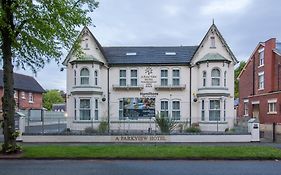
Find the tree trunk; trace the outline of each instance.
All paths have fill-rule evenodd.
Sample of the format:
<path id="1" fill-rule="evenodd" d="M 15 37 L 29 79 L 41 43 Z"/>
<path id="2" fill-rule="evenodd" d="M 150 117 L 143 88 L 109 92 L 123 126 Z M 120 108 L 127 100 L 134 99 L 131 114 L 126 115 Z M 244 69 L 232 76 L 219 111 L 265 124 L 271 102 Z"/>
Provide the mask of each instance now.
<path id="1" fill-rule="evenodd" d="M 1 5 L 2 7 L 4 25 L 2 25 L 1 30 L 2 43 L 1 48 L 3 56 L 3 75 L 4 91 L 4 95 L 2 98 L 2 105 L 4 122 L 3 123 L 4 143 L 2 146 L 2 152 L 7 153 L 12 153 L 17 152 L 16 138 L 14 117 L 15 111 L 14 88 L 13 72 L 12 57 L 12 46 L 13 38 L 12 40 L 13 35 L 11 31 L 14 29 L 13 20 L 13 15 L 11 9 L 11 4 L 12 4 L 11 0 L 3 0 Z"/>

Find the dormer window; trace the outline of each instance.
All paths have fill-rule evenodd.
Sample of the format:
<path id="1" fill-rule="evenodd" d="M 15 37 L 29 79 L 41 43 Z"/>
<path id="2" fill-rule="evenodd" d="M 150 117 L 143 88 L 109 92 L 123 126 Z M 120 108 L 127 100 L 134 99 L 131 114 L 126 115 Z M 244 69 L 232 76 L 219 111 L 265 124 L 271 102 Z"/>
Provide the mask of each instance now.
<path id="1" fill-rule="evenodd" d="M 210 48 L 216 48 L 215 43 L 215 37 L 213 36 L 210 37 L 211 43 Z"/>
<path id="2" fill-rule="evenodd" d="M 127 56 L 131 56 L 136 55 L 136 52 L 127 52 L 126 54 Z"/>
<path id="3" fill-rule="evenodd" d="M 165 55 L 176 55 L 176 52 L 165 52 Z"/>
<path id="4" fill-rule="evenodd" d="M 261 50 L 259 53 L 259 66 L 263 66 L 264 64 L 264 50 Z"/>
<path id="5" fill-rule="evenodd" d="M 88 38 L 87 40 L 87 37 L 84 41 L 85 45 L 84 46 L 84 50 L 89 50 Z"/>

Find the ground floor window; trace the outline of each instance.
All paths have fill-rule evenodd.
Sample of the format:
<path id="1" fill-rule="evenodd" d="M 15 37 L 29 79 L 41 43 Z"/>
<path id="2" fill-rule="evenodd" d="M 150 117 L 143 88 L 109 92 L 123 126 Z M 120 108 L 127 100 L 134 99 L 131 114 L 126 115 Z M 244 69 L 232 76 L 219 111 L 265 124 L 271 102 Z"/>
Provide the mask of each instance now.
<path id="1" fill-rule="evenodd" d="M 160 115 L 166 117 L 168 117 L 168 109 L 169 111 L 168 106 L 168 101 L 161 101 L 161 110 Z"/>
<path id="2" fill-rule="evenodd" d="M 276 106 L 276 102 L 268 102 L 268 113 L 273 113 L 273 114 L 277 113 Z"/>
<path id="3" fill-rule="evenodd" d="M 205 119 L 205 100 L 202 100 L 201 103 L 201 121 L 204 121 Z"/>
<path id="4" fill-rule="evenodd" d="M 247 116 L 248 116 L 248 102 L 244 102 L 244 115 Z"/>
<path id="5" fill-rule="evenodd" d="M 123 120 L 124 119 L 123 106 L 123 100 L 119 100 L 119 120 Z"/>
<path id="6" fill-rule="evenodd" d="M 98 112 L 99 114 L 98 109 L 98 105 L 99 107 L 98 103 L 98 99 L 95 99 L 95 120 L 98 120 L 99 117 Z"/>
<path id="7" fill-rule="evenodd" d="M 91 112 L 90 103 L 90 99 L 80 99 L 80 120 L 91 120 Z"/>
<path id="8" fill-rule="evenodd" d="M 180 101 L 173 101 L 172 104 L 172 119 L 176 120 L 180 120 Z"/>
<path id="9" fill-rule="evenodd" d="M 220 100 L 210 100 L 209 116 L 209 121 L 220 121 Z"/>

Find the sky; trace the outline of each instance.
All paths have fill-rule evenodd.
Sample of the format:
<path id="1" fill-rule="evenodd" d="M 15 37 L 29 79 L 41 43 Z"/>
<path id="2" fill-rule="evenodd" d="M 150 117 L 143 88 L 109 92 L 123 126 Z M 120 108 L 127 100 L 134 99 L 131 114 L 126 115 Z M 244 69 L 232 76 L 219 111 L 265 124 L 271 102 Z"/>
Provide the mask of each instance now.
<path id="1" fill-rule="evenodd" d="M 95 36 L 102 46 L 169 46 L 192 45 L 199 45 L 199 44 L 208 30 L 213 20 L 226 41 L 239 61 L 247 60 L 259 42 L 274 38 L 281 42 L 281 12 L 280 14 L 281 1 L 277 0 L 181 0 L 100 0 L 99 8 L 89 15 L 92 19 L 93 23 L 89 28 Z M 33 76 L 41 84 L 44 89 L 55 89 L 66 90 L 66 71 L 60 72 L 61 64 L 57 65 L 54 61 L 47 65 L 35 75 L 30 70 L 22 70 L 15 68 L 15 72 Z M 65 58 L 66 54 L 61 59 L 61 63 Z"/>

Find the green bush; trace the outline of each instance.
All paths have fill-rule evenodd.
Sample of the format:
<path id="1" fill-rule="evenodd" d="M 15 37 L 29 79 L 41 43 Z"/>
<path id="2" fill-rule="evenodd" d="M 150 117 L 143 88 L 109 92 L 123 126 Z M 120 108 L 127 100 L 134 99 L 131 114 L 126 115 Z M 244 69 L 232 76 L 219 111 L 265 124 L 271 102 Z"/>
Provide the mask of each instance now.
<path id="1" fill-rule="evenodd" d="M 173 131 L 176 126 L 175 122 L 174 121 L 174 120 L 167 116 L 166 118 L 164 115 L 159 115 L 159 113 L 157 113 L 157 115 L 155 117 L 155 121 L 159 128 L 160 128 L 160 132 L 164 134 L 168 134 L 172 131 Z"/>
<path id="2" fill-rule="evenodd" d="M 102 121 L 99 125 L 98 130 L 99 133 L 106 133 L 108 130 L 108 123 L 106 121 Z"/>
<path id="3" fill-rule="evenodd" d="M 192 133 L 197 133 L 201 132 L 200 128 L 196 127 L 192 127 L 194 126 L 188 128 L 184 131 Z"/>
<path id="4" fill-rule="evenodd" d="M 96 131 L 95 129 L 91 127 L 88 127 L 84 129 L 84 132 L 87 134 L 92 134 L 97 133 L 97 129 Z"/>

